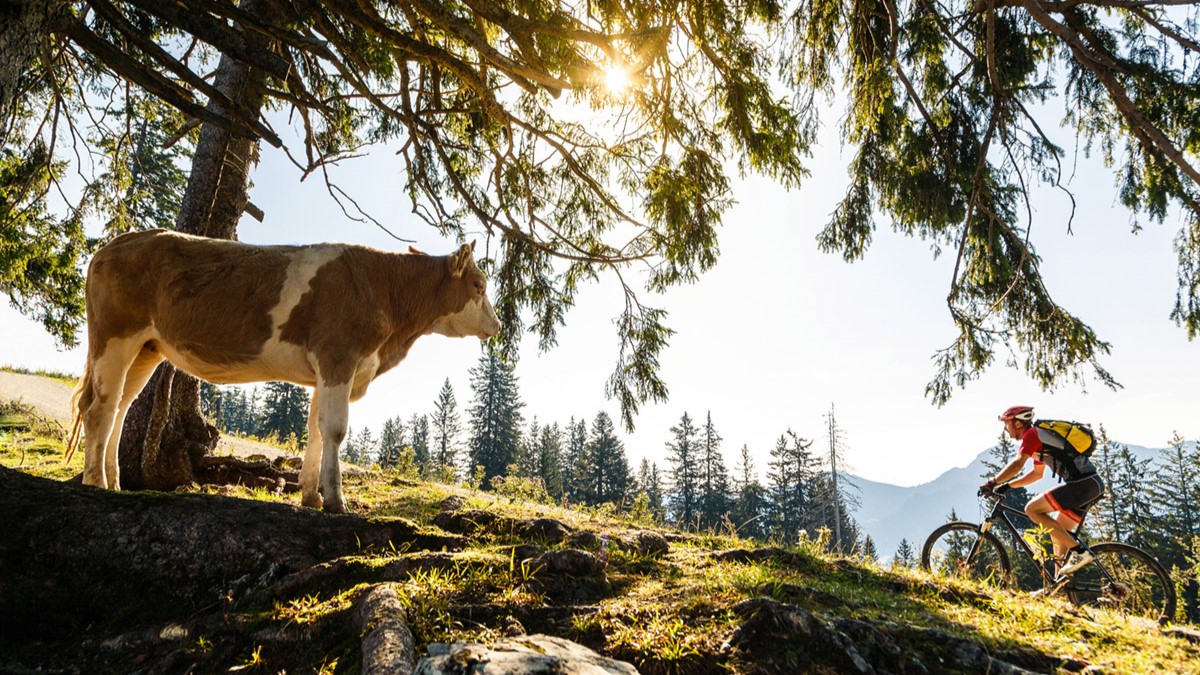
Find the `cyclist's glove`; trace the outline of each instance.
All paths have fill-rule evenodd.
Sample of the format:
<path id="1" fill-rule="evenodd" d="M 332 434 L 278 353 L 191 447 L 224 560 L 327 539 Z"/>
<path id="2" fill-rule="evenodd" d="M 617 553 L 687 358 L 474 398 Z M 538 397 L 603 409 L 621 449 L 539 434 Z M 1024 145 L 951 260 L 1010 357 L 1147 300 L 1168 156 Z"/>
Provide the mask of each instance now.
<path id="1" fill-rule="evenodd" d="M 978 492 L 978 496 L 1000 496 L 1007 492 L 1012 487 L 1006 483 L 1004 484 L 997 484 L 993 481 L 989 480 L 988 482 L 980 486 Z"/>

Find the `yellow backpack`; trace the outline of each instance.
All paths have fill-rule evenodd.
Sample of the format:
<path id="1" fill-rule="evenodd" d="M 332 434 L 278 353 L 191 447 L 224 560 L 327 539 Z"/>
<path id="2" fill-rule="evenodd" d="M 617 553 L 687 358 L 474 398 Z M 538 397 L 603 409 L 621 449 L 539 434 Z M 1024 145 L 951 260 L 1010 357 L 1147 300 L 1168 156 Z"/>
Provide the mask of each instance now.
<path id="1" fill-rule="evenodd" d="M 1096 446 L 1095 435 L 1088 426 L 1077 422 L 1056 420 L 1036 420 L 1033 425 L 1038 431 L 1039 437 L 1046 449 L 1046 453 L 1055 459 L 1052 468 L 1057 475 L 1068 480 L 1073 480 L 1096 472 L 1089 459 Z"/>

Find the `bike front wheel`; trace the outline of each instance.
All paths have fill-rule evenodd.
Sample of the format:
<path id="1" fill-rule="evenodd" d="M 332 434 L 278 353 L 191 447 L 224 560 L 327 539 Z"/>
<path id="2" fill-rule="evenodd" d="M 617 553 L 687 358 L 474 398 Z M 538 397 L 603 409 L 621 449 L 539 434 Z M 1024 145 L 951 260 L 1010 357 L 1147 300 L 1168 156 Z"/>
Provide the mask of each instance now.
<path id="1" fill-rule="evenodd" d="M 981 531 L 980 525 L 963 522 L 951 522 L 940 527 L 929 536 L 922 549 L 921 568 L 928 572 L 936 572 L 944 575 L 970 579 L 999 586 L 1010 586 L 1012 581 L 1010 561 L 1006 550 L 999 539 L 990 532 Z"/>
<path id="2" fill-rule="evenodd" d="M 1174 618 L 1176 602 L 1175 588 L 1168 572 L 1149 554 L 1133 546 L 1121 543 L 1100 543 L 1090 547 L 1096 559 L 1076 572 L 1066 589 L 1069 599 L 1076 604 L 1107 608 L 1126 615 L 1164 622 Z"/>

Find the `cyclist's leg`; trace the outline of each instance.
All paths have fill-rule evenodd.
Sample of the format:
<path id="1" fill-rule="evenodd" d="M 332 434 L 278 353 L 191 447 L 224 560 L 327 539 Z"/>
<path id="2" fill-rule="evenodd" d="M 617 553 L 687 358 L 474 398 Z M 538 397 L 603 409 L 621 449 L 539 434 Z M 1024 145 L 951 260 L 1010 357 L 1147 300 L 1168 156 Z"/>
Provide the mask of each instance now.
<path id="1" fill-rule="evenodd" d="M 1089 508 L 1098 500 L 1104 490 L 1098 476 L 1092 475 L 1059 486 L 1043 495 L 1050 507 L 1057 512 L 1056 520 L 1067 537 L 1055 539 L 1056 556 L 1065 555 L 1067 549 L 1077 546 L 1078 542 L 1073 533 L 1078 529 Z M 1060 549 L 1060 544 L 1068 544 L 1067 548 Z"/>
<path id="2" fill-rule="evenodd" d="M 1061 560 L 1067 551 L 1076 545 L 1076 541 L 1070 530 L 1057 519 L 1049 514 L 1056 512 L 1061 516 L 1061 507 L 1051 494 L 1055 491 L 1049 491 L 1030 501 L 1025 508 L 1025 513 L 1033 522 L 1049 531 L 1053 545 L 1055 557 Z"/>
<path id="3" fill-rule="evenodd" d="M 1078 541 L 1074 535 L 1078 529 L 1082 521 L 1081 514 L 1077 514 L 1072 511 L 1060 510 L 1054 517 L 1057 522 L 1070 537 L 1069 547 L 1065 549 L 1059 550 L 1057 543 L 1055 547 L 1056 557 L 1063 558 L 1069 549 L 1078 545 Z"/>

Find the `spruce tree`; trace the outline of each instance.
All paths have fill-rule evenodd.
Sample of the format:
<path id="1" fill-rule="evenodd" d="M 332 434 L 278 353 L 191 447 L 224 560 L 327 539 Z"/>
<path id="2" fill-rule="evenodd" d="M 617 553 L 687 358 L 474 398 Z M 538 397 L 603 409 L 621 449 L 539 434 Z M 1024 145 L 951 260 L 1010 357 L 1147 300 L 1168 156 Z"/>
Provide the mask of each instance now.
<path id="1" fill-rule="evenodd" d="M 377 445 L 378 451 L 378 463 L 381 468 L 394 468 L 399 465 L 401 454 L 407 443 L 405 436 L 405 429 L 402 420 L 398 417 L 386 419 L 381 430 Z"/>
<path id="2" fill-rule="evenodd" d="M 917 555 L 912 546 L 906 538 L 902 538 L 898 546 L 892 562 L 893 566 L 911 568 L 915 566 L 917 562 Z"/>
<path id="3" fill-rule="evenodd" d="M 873 562 L 878 562 L 878 552 L 873 538 L 868 534 L 863 538 L 861 546 L 859 548 L 859 555 L 864 561 Z"/>
<path id="4" fill-rule="evenodd" d="M 637 491 L 645 496 L 648 511 L 657 522 L 665 519 L 665 512 L 662 479 L 656 463 L 651 462 L 646 458 L 642 458 L 637 478 Z"/>
<path id="5" fill-rule="evenodd" d="M 209 382 L 201 380 L 199 393 L 201 410 L 203 415 L 221 431 L 227 431 L 224 423 L 222 406 L 225 393 L 222 388 Z"/>
<path id="6" fill-rule="evenodd" d="M 410 441 L 414 454 L 414 462 L 424 475 L 429 475 L 431 466 L 430 445 L 430 429 L 428 416 L 414 413 L 410 419 L 408 427 L 411 437 Z"/>
<path id="7" fill-rule="evenodd" d="M 494 477 L 505 475 L 517 458 L 523 420 L 521 412 L 523 405 L 519 398 L 516 379 L 512 366 L 505 364 L 496 353 L 488 352 L 482 356 L 478 365 L 470 370 L 474 398 L 469 411 L 469 474 L 473 475 L 476 467 L 483 466 L 482 485 L 486 488 Z"/>
<path id="8" fill-rule="evenodd" d="M 1114 503 L 1118 529 L 1129 543 L 1142 548 L 1152 548 L 1155 535 L 1155 518 L 1148 489 L 1152 463 L 1150 459 L 1139 459 L 1127 446 L 1118 444 L 1117 448 L 1115 469 L 1112 473 L 1112 482 L 1108 485 L 1109 497 Z"/>
<path id="9" fill-rule="evenodd" d="M 787 544 L 795 543 L 799 537 L 801 529 L 807 529 L 812 523 L 811 513 L 815 510 L 815 488 L 814 481 L 819 463 L 811 454 L 812 441 L 801 438 L 789 429 L 786 433 L 780 436 L 771 452 L 768 475 L 770 502 L 770 533 L 781 541 Z"/>
<path id="10" fill-rule="evenodd" d="M 1154 489 L 1151 493 L 1159 524 L 1158 530 L 1162 544 L 1155 549 L 1159 560 L 1165 567 L 1173 570 L 1180 579 L 1179 611 L 1185 620 L 1195 622 L 1200 616 L 1197 593 L 1197 578 L 1191 575 L 1185 580 L 1180 572 L 1190 567 L 1188 559 L 1192 542 L 1200 535 L 1200 448 L 1189 444 L 1176 432 L 1171 439 L 1169 447 L 1162 453 L 1153 475 Z"/>
<path id="11" fill-rule="evenodd" d="M 562 498 L 564 490 L 563 443 L 563 433 L 558 423 L 550 425 L 543 425 L 538 432 L 536 446 L 537 474 L 542 480 L 548 495 L 557 501 Z"/>
<path id="12" fill-rule="evenodd" d="M 369 427 L 363 426 L 361 430 L 354 437 L 355 458 L 352 462 L 365 466 L 370 465 L 375 459 L 377 455 L 377 444 Z"/>
<path id="13" fill-rule="evenodd" d="M 743 444 L 739 454 L 740 459 L 733 482 L 734 500 L 730 517 L 737 529 L 738 535 L 761 540 L 765 533 L 764 521 L 768 502 L 766 489 L 762 486 L 754 466 L 753 459 L 747 445 Z"/>
<path id="14" fill-rule="evenodd" d="M 457 474 L 457 466 L 461 429 L 456 399 L 448 377 L 446 379 L 434 404 L 434 410 L 430 418 L 430 446 L 431 464 L 434 476 L 439 479 L 454 480 Z M 472 470 L 468 468 L 467 475 L 470 475 Z"/>
<path id="15" fill-rule="evenodd" d="M 540 478 L 540 467 L 538 443 L 541 430 L 541 426 L 535 417 L 525 432 L 520 437 L 512 465 L 517 476 L 531 479 Z"/>
<path id="16" fill-rule="evenodd" d="M 1122 506 L 1120 496 L 1113 490 L 1118 487 L 1115 480 L 1118 469 L 1119 446 L 1110 440 L 1103 425 L 1100 425 L 1097 432 L 1096 446 L 1091 459 L 1106 489 L 1106 497 L 1091 510 L 1088 520 L 1088 528 L 1102 539 L 1121 541 L 1126 540 L 1125 521 L 1122 515 Z"/>
<path id="17" fill-rule="evenodd" d="M 588 455 L 588 436 L 586 423 L 582 417 L 577 420 L 573 416 L 568 425 L 566 449 L 564 457 L 564 464 L 565 492 L 568 500 L 578 503 L 588 503 L 588 468 L 590 464 L 590 459 Z"/>
<path id="18" fill-rule="evenodd" d="M 845 554 L 850 553 L 857 545 L 860 535 L 859 526 L 851 514 L 858 507 L 857 486 L 840 473 L 836 484 L 832 470 L 824 470 L 819 459 L 813 458 L 819 467 L 812 479 L 809 490 L 812 501 L 812 507 L 801 519 L 801 528 L 811 532 L 826 529 L 831 533 L 830 545 L 833 550 Z"/>
<path id="19" fill-rule="evenodd" d="M 697 438 L 698 432 L 688 414 L 684 412 L 678 424 L 670 429 L 672 440 L 667 443 L 667 458 L 671 465 L 669 476 L 670 488 L 668 503 L 672 520 L 678 526 L 684 528 L 693 528 L 697 527 L 700 511 L 700 488 L 702 465 L 702 458 Z"/>
<path id="20" fill-rule="evenodd" d="M 631 487 L 631 474 L 623 444 L 616 435 L 614 425 L 608 414 L 602 411 L 594 418 L 587 446 L 588 486 L 588 504 L 595 505 L 610 503 L 620 507 L 625 504 L 625 499 Z"/>
<path id="21" fill-rule="evenodd" d="M 310 402 L 308 389 L 291 383 L 274 381 L 265 383 L 259 433 L 265 437 L 273 436 L 278 439 L 285 439 L 291 434 L 300 439 L 306 435 L 308 411 Z"/>
<path id="22" fill-rule="evenodd" d="M 360 454 L 357 448 L 356 441 L 352 428 L 348 426 L 345 438 L 340 449 L 340 455 L 341 461 L 356 464 L 360 463 Z"/>
<path id="23" fill-rule="evenodd" d="M 699 518 L 702 526 L 712 527 L 720 524 L 728 518 L 731 503 L 728 473 L 720 449 L 721 437 L 715 428 L 710 410 L 707 415 L 705 427 L 699 435 L 701 461 L 700 472 L 700 491 Z"/>

